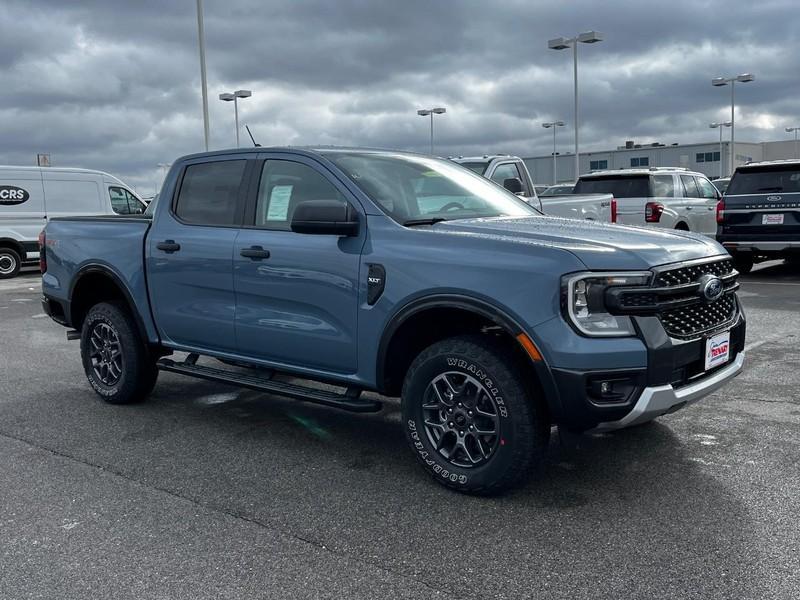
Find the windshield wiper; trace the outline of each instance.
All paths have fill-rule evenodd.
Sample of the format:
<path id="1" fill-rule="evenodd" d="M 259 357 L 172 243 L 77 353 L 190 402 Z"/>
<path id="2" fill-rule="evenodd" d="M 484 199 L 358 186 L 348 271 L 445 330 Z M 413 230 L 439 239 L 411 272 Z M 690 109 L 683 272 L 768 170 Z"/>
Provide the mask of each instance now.
<path id="1" fill-rule="evenodd" d="M 405 226 L 430 225 L 449 220 L 441 217 L 437 217 L 435 218 L 429 218 L 413 219 L 407 220 L 402 223 Z"/>

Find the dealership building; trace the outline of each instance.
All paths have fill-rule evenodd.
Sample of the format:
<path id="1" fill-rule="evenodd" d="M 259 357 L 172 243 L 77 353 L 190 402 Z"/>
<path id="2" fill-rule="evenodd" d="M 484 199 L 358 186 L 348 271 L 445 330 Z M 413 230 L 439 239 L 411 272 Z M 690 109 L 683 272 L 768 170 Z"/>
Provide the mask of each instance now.
<path id="1" fill-rule="evenodd" d="M 684 167 L 703 173 L 712 179 L 729 175 L 730 155 L 730 141 L 692 144 L 669 144 L 654 143 L 642 144 L 629 141 L 613 150 L 580 153 L 580 172 L 642 167 Z M 749 161 L 788 159 L 797 157 L 796 141 L 791 140 L 753 143 L 736 141 L 735 165 L 742 165 Z M 553 184 L 553 159 L 551 155 L 523 158 L 536 184 Z M 575 165 L 574 152 L 557 153 L 556 162 L 558 183 L 575 181 Z"/>

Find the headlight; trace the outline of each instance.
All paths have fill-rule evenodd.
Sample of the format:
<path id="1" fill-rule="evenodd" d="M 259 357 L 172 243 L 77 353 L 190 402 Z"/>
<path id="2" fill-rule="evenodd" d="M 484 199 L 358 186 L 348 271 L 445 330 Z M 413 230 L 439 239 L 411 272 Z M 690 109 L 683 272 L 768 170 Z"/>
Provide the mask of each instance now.
<path id="1" fill-rule="evenodd" d="M 635 332 L 630 317 L 610 315 L 605 304 L 606 290 L 611 287 L 649 286 L 651 276 L 651 272 L 622 272 L 620 273 L 585 273 L 568 275 L 562 278 L 562 287 L 564 291 L 564 309 L 567 317 L 579 332 L 591 337 L 632 336 Z"/>

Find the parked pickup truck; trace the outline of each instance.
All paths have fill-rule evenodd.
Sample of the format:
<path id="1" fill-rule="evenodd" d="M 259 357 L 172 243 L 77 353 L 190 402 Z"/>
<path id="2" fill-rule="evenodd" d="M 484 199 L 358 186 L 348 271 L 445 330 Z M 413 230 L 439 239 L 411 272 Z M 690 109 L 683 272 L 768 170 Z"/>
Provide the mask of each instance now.
<path id="1" fill-rule="evenodd" d="M 379 411 L 382 404 L 364 390 L 401 398 L 402 424 L 411 451 L 425 470 L 441 484 L 467 493 L 497 493 L 521 483 L 542 459 L 553 424 L 568 431 L 610 430 L 644 423 L 688 405 L 724 385 L 743 369 L 746 322 L 735 293 L 739 283 L 729 255 L 713 240 L 692 234 L 546 217 L 503 188 L 447 160 L 400 152 L 336 149 L 255 148 L 198 154 L 175 160 L 160 195 L 143 216 L 52 218 L 40 238 L 45 311 L 79 341 L 83 367 L 92 389 L 110 404 L 139 402 L 152 391 L 160 370 L 216 381 L 352 411 Z"/>
<path id="2" fill-rule="evenodd" d="M 737 168 L 726 191 L 717 208 L 717 240 L 733 255 L 737 270 L 748 273 L 756 261 L 783 258 L 793 262 L 800 262 L 800 159 L 752 163 Z"/>
<path id="3" fill-rule="evenodd" d="M 616 201 L 612 194 L 606 193 L 577 195 L 573 194 L 537 196 L 532 178 L 523 160 L 518 157 L 507 155 L 485 155 L 481 157 L 451 157 L 450 159 L 501 185 L 544 213 L 551 216 L 616 223 Z"/>

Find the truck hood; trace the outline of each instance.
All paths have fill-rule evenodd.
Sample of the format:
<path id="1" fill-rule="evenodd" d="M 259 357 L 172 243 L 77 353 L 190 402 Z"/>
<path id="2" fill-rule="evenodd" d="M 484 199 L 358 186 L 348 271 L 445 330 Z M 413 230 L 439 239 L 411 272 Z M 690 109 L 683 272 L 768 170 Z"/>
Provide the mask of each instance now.
<path id="1" fill-rule="evenodd" d="M 573 254 L 590 269 L 603 270 L 624 270 L 647 269 L 659 265 L 726 254 L 724 248 L 716 242 L 704 236 L 688 232 L 600 223 L 590 221 L 538 216 L 528 217 L 503 217 L 455 220 L 437 223 L 431 227 L 431 231 L 446 235 L 465 235 L 490 238 L 497 241 L 543 246 L 565 250 Z"/>

